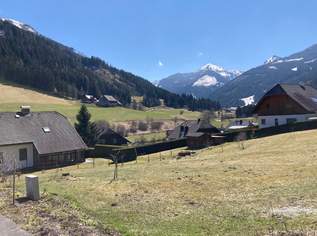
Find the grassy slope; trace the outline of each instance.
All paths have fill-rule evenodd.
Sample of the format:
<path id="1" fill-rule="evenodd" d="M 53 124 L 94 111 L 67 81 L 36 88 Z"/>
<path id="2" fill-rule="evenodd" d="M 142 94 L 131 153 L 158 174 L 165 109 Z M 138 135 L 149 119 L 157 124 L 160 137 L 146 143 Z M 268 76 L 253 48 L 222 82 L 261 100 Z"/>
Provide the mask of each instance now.
<path id="1" fill-rule="evenodd" d="M 73 204 L 103 225 L 117 229 L 126 235 L 258 235 L 269 234 L 270 229 L 275 232 L 287 230 L 292 231 L 296 230 L 305 231 L 316 230 L 316 215 L 300 215 L 292 217 L 276 216 L 272 215 L 272 209 L 287 207 L 298 207 L 317 210 L 317 142 L 316 137 L 317 131 L 306 131 L 286 134 L 245 142 L 245 149 L 241 150 L 236 143 L 229 143 L 224 145 L 224 152 L 218 147 L 202 151 L 195 156 L 180 160 L 171 159 L 170 152 L 163 153 L 164 161 L 159 161 L 158 154 L 151 156 L 151 161 L 147 163 L 147 158 L 140 158 L 137 163 L 126 164 L 119 167 L 119 181 L 109 183 L 112 177 L 113 167 L 109 167 L 104 161 L 98 161 L 95 169 L 88 163 L 82 165 L 78 168 L 74 167 L 65 168 L 62 172 L 70 172 L 74 179 L 70 180 L 61 178 L 61 173 L 54 170 L 35 174 L 40 176 L 41 188 L 69 200 Z M 23 183 L 19 181 L 21 191 Z"/>
<path id="2" fill-rule="evenodd" d="M 17 111 L 21 105 L 31 105 L 33 111 L 57 111 L 65 115 L 73 122 L 75 121 L 75 117 L 80 108 L 80 104 L 77 102 L 54 97 L 31 90 L 9 85 L 0 84 L 0 111 Z M 91 112 L 93 120 L 123 121 L 128 120 L 144 120 L 148 117 L 155 119 L 171 119 L 176 116 L 179 116 L 181 109 L 156 109 L 149 111 L 139 111 L 123 108 L 102 108 L 90 105 L 88 110 Z M 185 111 L 182 116 L 189 119 L 194 119 L 199 116 L 199 112 L 193 112 Z"/>

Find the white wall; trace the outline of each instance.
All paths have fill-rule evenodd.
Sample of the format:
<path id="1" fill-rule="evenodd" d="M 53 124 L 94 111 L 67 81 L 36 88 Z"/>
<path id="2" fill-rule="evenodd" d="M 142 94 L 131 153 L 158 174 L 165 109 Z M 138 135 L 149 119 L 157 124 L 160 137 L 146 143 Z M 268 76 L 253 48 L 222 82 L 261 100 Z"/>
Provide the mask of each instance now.
<path id="1" fill-rule="evenodd" d="M 12 166 L 13 160 L 14 157 L 16 161 L 16 167 L 17 169 L 21 169 L 31 167 L 33 166 L 33 144 L 17 144 L 15 145 L 0 146 L 0 153 L 3 153 L 4 161 L 4 165 L 8 166 Z M 23 149 L 21 148 L 26 148 L 27 150 L 27 160 L 25 161 L 20 161 L 19 158 L 19 149 Z"/>
<path id="2" fill-rule="evenodd" d="M 294 118 L 296 119 L 296 122 L 304 122 L 308 120 L 308 118 L 317 116 L 315 115 L 317 114 L 299 114 L 295 115 L 285 115 L 267 116 L 258 116 L 258 122 L 259 128 L 263 128 L 274 127 L 275 125 L 275 119 L 278 119 L 278 125 L 283 125 L 287 124 L 287 119 Z M 265 119 L 265 124 L 262 124 L 262 119 Z"/>

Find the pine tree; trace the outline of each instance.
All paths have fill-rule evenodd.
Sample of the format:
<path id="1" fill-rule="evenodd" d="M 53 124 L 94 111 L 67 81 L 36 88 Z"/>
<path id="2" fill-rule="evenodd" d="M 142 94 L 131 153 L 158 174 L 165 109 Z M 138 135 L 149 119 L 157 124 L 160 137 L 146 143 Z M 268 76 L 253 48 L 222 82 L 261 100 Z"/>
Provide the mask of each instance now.
<path id="1" fill-rule="evenodd" d="M 91 115 L 85 105 L 82 105 L 80 110 L 76 117 L 77 121 L 77 123 L 75 123 L 75 127 L 77 131 L 84 141 L 88 146 L 93 146 L 96 142 L 96 131 L 95 124 L 90 121 L 91 117 Z"/>

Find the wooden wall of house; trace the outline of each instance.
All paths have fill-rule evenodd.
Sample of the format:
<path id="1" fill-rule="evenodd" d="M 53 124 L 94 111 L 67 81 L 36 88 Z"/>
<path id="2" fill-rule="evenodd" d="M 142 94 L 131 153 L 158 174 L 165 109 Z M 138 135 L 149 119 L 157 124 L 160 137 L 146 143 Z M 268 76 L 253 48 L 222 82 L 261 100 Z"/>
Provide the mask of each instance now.
<path id="1" fill-rule="evenodd" d="M 287 95 L 285 94 L 280 94 L 282 95 L 277 95 L 266 97 L 262 100 L 255 112 L 256 114 L 260 116 L 277 115 L 281 115 L 300 114 L 304 114 L 309 113 L 305 109 Z"/>

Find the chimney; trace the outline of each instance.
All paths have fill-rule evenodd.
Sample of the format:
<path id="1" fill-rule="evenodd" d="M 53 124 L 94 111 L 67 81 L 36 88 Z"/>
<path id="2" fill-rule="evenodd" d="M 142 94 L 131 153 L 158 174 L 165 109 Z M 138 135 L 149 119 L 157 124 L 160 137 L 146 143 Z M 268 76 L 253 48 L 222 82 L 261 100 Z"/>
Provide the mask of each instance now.
<path id="1" fill-rule="evenodd" d="M 31 106 L 25 105 L 23 105 L 19 108 L 21 108 L 20 113 L 22 116 L 28 115 L 29 114 L 31 110 Z"/>

